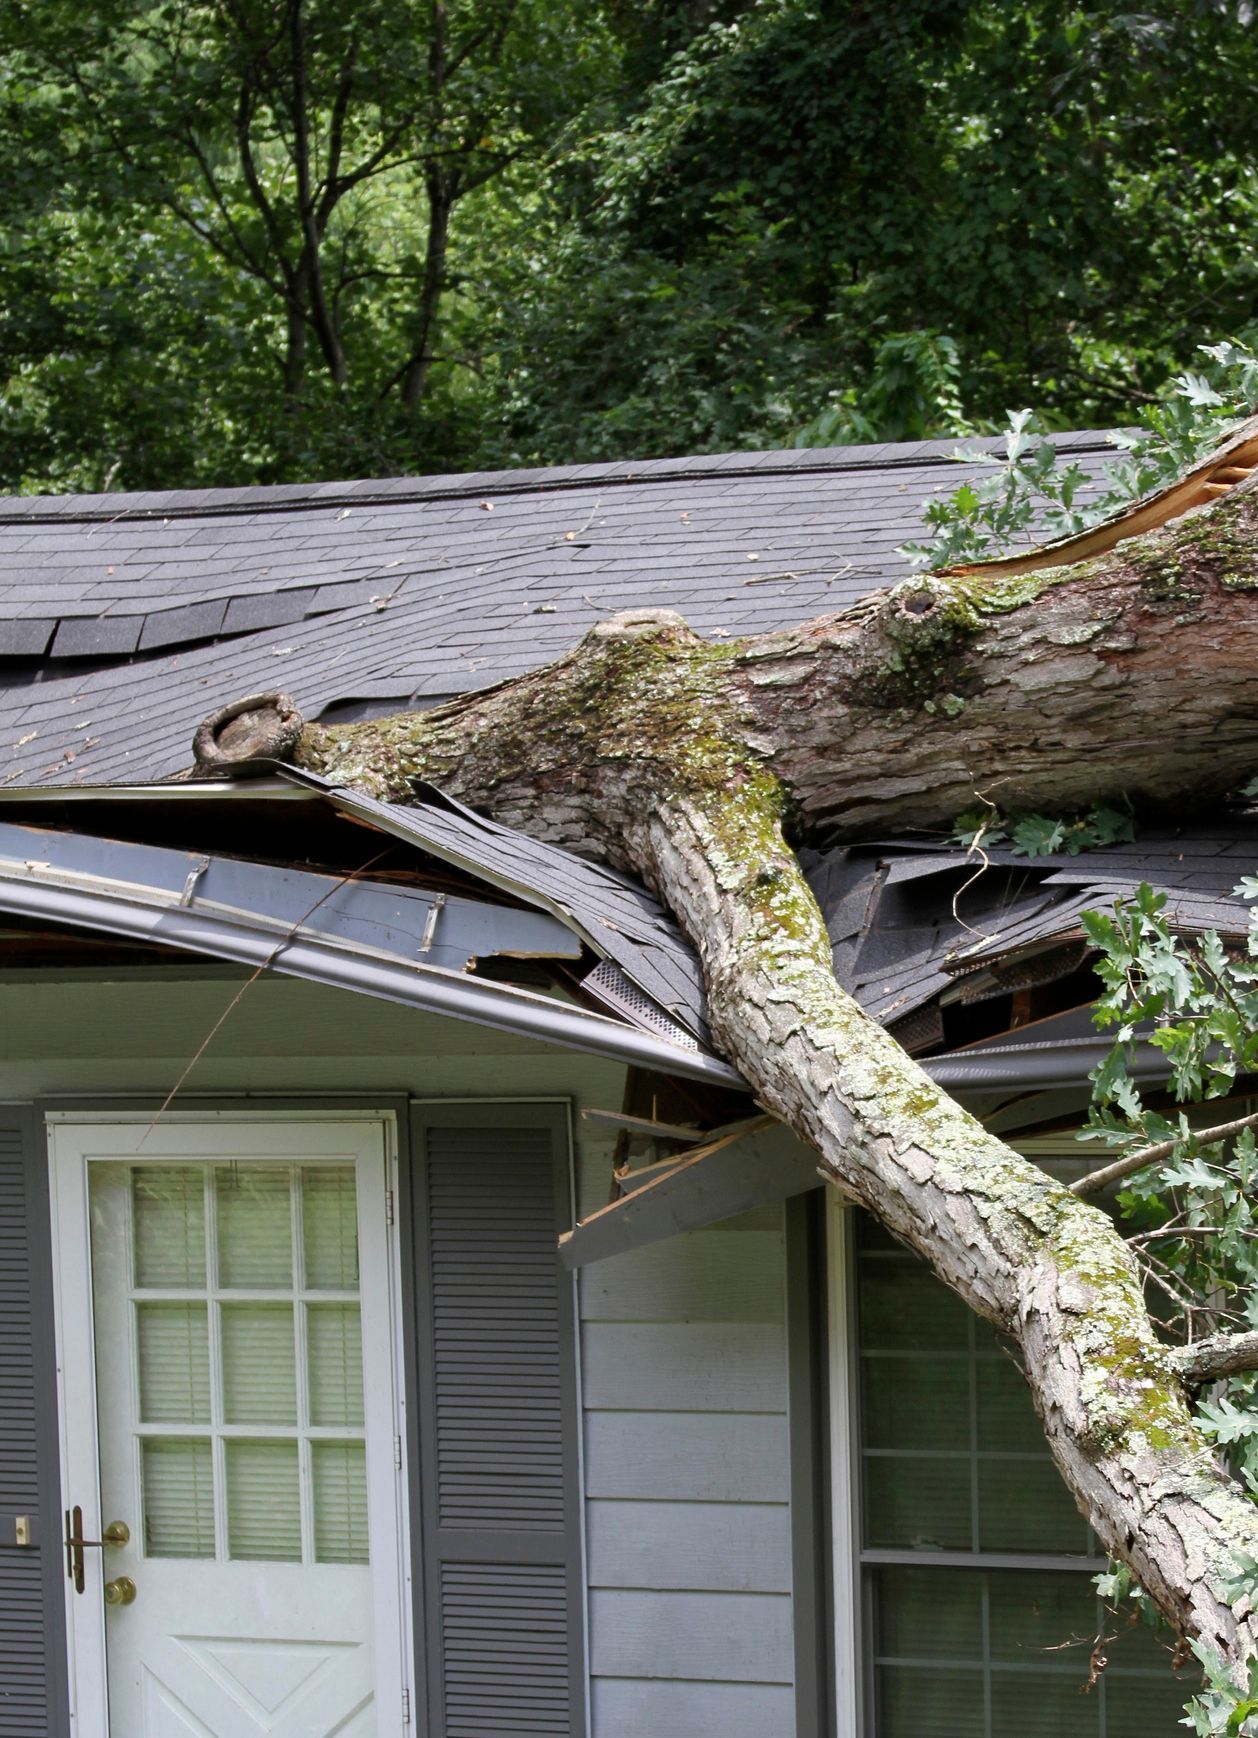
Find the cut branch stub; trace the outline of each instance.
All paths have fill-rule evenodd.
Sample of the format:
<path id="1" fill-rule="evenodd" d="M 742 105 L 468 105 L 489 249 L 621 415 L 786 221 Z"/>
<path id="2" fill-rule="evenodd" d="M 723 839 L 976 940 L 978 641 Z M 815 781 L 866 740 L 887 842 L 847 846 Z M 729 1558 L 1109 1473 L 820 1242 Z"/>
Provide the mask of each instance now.
<path id="1" fill-rule="evenodd" d="M 290 759 L 301 738 L 306 724 L 294 700 L 285 693 L 274 692 L 238 699 L 214 713 L 200 725 L 194 737 L 193 748 L 197 777 L 234 777 L 261 770 L 273 763 Z"/>

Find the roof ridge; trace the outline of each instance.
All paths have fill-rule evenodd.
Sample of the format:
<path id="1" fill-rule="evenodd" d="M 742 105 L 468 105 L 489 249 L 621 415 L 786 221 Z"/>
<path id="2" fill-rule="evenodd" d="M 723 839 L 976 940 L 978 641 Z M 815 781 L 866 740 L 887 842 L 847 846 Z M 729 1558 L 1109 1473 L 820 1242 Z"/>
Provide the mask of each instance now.
<path id="1" fill-rule="evenodd" d="M 703 455 L 684 457 L 411 477 L 90 495 L 35 495 L 0 497 L 0 524 L 97 523 L 222 517 L 248 510 L 250 514 L 411 504 L 493 494 L 501 498 L 600 487 L 619 488 L 656 482 L 731 479 L 736 476 L 830 475 L 874 470 L 899 471 L 921 469 L 949 458 L 965 436 L 941 440 Z M 1064 451 L 1075 453 L 1109 451 L 1112 446 L 1107 431 L 1085 430 L 1050 434 L 1047 438 Z M 1003 442 L 1002 436 L 970 437 L 965 444 L 981 448 L 990 443 L 994 454 Z"/>

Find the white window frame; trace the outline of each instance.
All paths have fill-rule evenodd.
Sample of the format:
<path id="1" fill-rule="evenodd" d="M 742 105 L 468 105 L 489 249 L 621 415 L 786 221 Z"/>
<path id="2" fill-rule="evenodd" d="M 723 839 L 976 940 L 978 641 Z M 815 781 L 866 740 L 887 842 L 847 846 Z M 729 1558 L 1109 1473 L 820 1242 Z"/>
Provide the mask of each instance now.
<path id="1" fill-rule="evenodd" d="M 338 1125 L 376 1124 L 382 1135 L 386 1199 L 374 1224 L 361 1226 L 363 1267 L 384 1266 L 390 1345 L 377 1353 L 376 1370 L 364 1369 L 369 1383 L 391 1390 L 390 1497 L 395 1552 L 371 1551 L 371 1569 L 376 1655 L 376 1705 L 380 1732 L 401 1732 L 411 1719 L 415 1676 L 407 1459 L 406 1396 L 400 1254 L 396 1211 L 399 1143 L 396 1113 L 391 1109 L 269 1110 L 253 1107 L 164 1112 L 162 1124 L 231 1129 L 256 1156 L 259 1139 L 290 1131 L 292 1151 L 285 1151 L 283 1139 L 266 1155 L 284 1161 L 308 1152 L 312 1127 L 332 1133 Z M 98 1441 L 88 1195 L 88 1159 L 82 1136 L 90 1129 L 98 1138 L 93 1160 L 134 1160 L 145 1132 L 153 1125 L 152 1112 L 74 1111 L 47 1112 L 61 1499 L 59 1514 L 76 1502 L 84 1509 L 84 1531 L 91 1537 L 100 1523 Z M 104 1600 L 77 1595 L 65 1581 L 70 1738 L 109 1738 Z M 242 1130 L 257 1131 L 253 1143 L 243 1139 Z M 385 1529 L 372 1527 L 378 1543 Z M 364 1346 L 369 1367 L 373 1348 Z"/>
<path id="2" fill-rule="evenodd" d="M 862 1677 L 859 1645 L 861 1569 L 859 1555 L 855 1437 L 852 1307 L 852 1211 L 835 1189 L 826 1189 L 826 1225 L 831 1546 L 835 1725 L 838 1738 L 859 1738 L 862 1731 Z"/>

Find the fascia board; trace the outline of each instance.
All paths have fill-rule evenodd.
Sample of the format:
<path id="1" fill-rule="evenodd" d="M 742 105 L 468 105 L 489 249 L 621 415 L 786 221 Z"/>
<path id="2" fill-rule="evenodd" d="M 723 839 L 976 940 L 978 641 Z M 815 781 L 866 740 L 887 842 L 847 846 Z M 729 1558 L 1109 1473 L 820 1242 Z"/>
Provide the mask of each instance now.
<path id="1" fill-rule="evenodd" d="M 685 1077 L 737 1087 L 745 1084 L 735 1070 L 719 1058 L 680 1048 L 633 1027 L 509 986 L 491 983 L 437 966 L 391 961 L 324 937 L 292 933 L 278 938 L 234 917 L 175 906 L 142 890 L 75 887 L 0 870 L 0 911 L 185 950 L 372 996 L 427 1012 Z"/>

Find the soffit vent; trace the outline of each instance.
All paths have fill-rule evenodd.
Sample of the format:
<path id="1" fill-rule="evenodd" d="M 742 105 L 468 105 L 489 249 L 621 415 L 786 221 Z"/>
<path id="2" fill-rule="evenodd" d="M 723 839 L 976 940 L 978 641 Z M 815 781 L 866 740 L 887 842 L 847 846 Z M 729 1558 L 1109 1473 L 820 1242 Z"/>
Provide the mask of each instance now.
<path id="1" fill-rule="evenodd" d="M 700 1046 L 696 1039 L 672 1019 L 653 1001 L 634 985 L 621 969 L 611 961 L 604 959 L 582 980 L 582 988 L 604 1007 L 634 1025 L 650 1031 L 687 1050 L 698 1051 Z"/>

